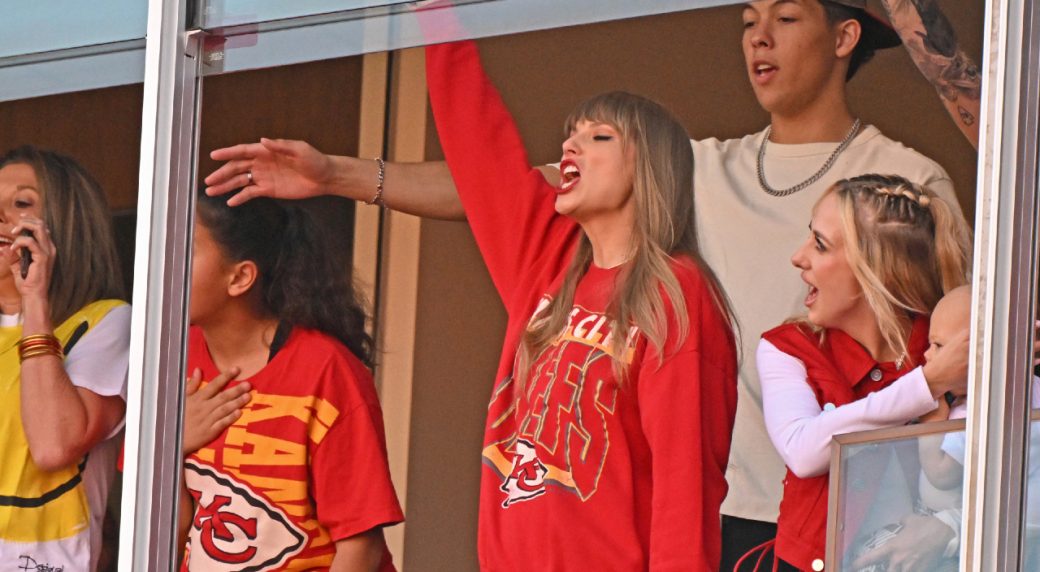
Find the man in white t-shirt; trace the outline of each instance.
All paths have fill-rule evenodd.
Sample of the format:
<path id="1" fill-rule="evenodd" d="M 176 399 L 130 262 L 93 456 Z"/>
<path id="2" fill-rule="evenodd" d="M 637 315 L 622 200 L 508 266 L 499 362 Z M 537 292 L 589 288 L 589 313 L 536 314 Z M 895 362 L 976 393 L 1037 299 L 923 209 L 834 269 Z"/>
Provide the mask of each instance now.
<path id="1" fill-rule="evenodd" d="M 847 105 L 846 80 L 879 49 L 900 44 L 894 31 L 865 10 L 865 0 L 758 0 L 745 6 L 743 46 L 747 71 L 759 103 L 771 114 L 771 126 L 762 132 L 727 141 L 712 139 L 691 142 L 695 158 L 696 220 L 703 255 L 717 274 L 731 300 L 741 327 L 742 352 L 737 423 L 727 478 L 731 493 L 723 506 L 723 569 L 731 570 L 735 559 L 759 542 L 773 537 L 784 472 L 783 464 L 771 445 L 762 422 L 761 398 L 753 357 L 760 333 L 801 312 L 805 288 L 788 260 L 804 238 L 812 206 L 828 185 L 840 179 L 871 172 L 896 173 L 932 188 L 959 211 L 950 179 L 937 163 L 890 139 L 852 115 Z M 255 196 L 301 198 L 322 194 L 335 194 L 421 216 L 446 219 L 465 218 L 445 163 L 393 164 L 322 154 L 300 141 L 265 140 L 214 151 L 212 158 L 228 162 L 205 180 L 214 194 L 246 186 L 232 201 L 241 202 Z M 555 169 L 546 168 L 547 179 L 559 176 Z"/>

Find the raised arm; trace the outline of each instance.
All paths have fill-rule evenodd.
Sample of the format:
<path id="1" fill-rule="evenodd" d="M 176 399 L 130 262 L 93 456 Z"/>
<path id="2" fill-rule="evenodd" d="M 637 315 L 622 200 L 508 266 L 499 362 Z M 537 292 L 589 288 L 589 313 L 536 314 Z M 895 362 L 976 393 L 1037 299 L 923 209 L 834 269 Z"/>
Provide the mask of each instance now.
<path id="1" fill-rule="evenodd" d="M 508 307 L 518 287 L 525 288 L 554 277 L 564 267 L 578 235 L 578 227 L 574 221 L 557 214 L 554 207 L 556 192 L 539 169 L 531 166 L 514 120 L 484 71 L 476 45 L 472 41 L 427 46 L 427 81 L 438 134 L 475 238 L 496 288 Z"/>
<path id="2" fill-rule="evenodd" d="M 234 206 L 255 197 L 264 196 L 285 199 L 299 199 L 323 195 L 334 195 L 358 201 L 370 202 L 377 193 L 379 170 L 378 161 L 344 156 L 325 155 L 304 141 L 265 139 L 257 143 L 241 144 L 211 151 L 211 158 L 226 163 L 205 178 L 208 195 L 219 195 L 243 186 L 243 191 L 228 202 Z M 464 220 L 465 216 L 446 162 L 427 162 L 423 163 L 386 163 L 382 199 L 388 208 L 423 217 L 450 220 Z"/>
<path id="3" fill-rule="evenodd" d="M 56 355 L 38 355 L 22 361 L 20 371 L 22 423 L 32 460 L 43 470 L 56 470 L 77 463 L 97 444 L 113 433 L 124 419 L 125 403 L 120 393 L 125 384 L 129 352 L 129 311 L 114 309 L 83 337 L 70 352 L 67 362 Z M 13 230 L 30 229 L 36 238 L 21 236 L 11 246 L 12 250 L 28 248 L 34 257 L 26 279 L 16 278 L 22 298 L 23 336 L 54 335 L 47 292 L 55 251 L 41 220 L 25 218 Z M 18 275 L 17 261 L 11 270 Z"/>
<path id="4" fill-rule="evenodd" d="M 945 107 L 957 126 L 977 150 L 979 140 L 979 128 L 978 123 L 981 101 L 981 77 L 977 67 L 959 46 L 952 26 L 941 10 L 937 0 L 881 0 L 893 26 L 900 36 L 913 61 L 924 76 L 937 90 Z"/>

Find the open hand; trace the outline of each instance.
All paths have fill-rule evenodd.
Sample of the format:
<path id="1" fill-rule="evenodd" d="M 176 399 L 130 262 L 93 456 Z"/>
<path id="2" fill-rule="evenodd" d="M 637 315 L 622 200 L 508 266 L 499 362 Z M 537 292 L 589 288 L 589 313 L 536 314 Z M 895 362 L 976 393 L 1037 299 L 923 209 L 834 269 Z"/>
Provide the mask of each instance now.
<path id="1" fill-rule="evenodd" d="M 212 159 L 226 162 L 205 179 L 206 193 L 212 196 L 223 194 L 242 187 L 240 192 L 227 201 L 230 206 L 238 205 L 256 197 L 267 197 L 283 199 L 301 199 L 327 194 L 326 188 L 334 173 L 331 159 L 304 141 L 261 138 L 259 143 L 242 144 L 215 150 L 210 153 Z"/>
<path id="2" fill-rule="evenodd" d="M 187 380 L 182 451 L 185 456 L 194 452 L 211 442 L 240 417 L 242 408 L 249 403 L 251 386 L 246 382 L 239 383 L 231 387 L 227 387 L 228 383 L 239 374 L 239 369 L 233 367 L 217 376 L 200 389 L 202 372 L 197 368 Z"/>

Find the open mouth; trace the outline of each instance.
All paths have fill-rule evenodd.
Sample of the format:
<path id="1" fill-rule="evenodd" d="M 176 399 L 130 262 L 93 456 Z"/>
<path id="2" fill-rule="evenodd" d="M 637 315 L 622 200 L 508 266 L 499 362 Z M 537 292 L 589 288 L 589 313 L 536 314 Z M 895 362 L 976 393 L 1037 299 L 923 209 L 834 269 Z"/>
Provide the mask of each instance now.
<path id="1" fill-rule="evenodd" d="M 8 247 L 13 243 L 13 239 L 5 235 L 0 235 L 0 247 Z"/>
<path id="2" fill-rule="evenodd" d="M 806 307 L 811 306 L 815 302 L 818 297 L 819 291 L 816 287 L 810 285 L 809 290 L 804 303 Z"/>
<path id="3" fill-rule="evenodd" d="M 571 160 L 565 160 L 560 163 L 561 181 L 559 188 L 559 192 L 566 192 L 572 189 L 577 184 L 581 177 L 580 171 L 576 164 Z"/>
<path id="4" fill-rule="evenodd" d="M 778 68 L 771 64 L 761 62 L 757 62 L 752 67 L 753 74 L 757 80 L 764 81 L 772 77 L 777 72 Z"/>

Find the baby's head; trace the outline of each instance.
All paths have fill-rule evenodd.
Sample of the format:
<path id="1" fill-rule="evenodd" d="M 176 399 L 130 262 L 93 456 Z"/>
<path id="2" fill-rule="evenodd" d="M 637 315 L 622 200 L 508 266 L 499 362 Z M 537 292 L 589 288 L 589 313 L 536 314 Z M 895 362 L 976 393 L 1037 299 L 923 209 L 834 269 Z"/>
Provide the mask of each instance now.
<path id="1" fill-rule="evenodd" d="M 951 341 L 960 333 L 970 328 L 971 292 L 970 286 L 965 285 L 956 288 L 947 293 L 937 304 L 931 316 L 929 334 L 929 347 L 925 354 L 925 359 L 930 362 Z"/>

